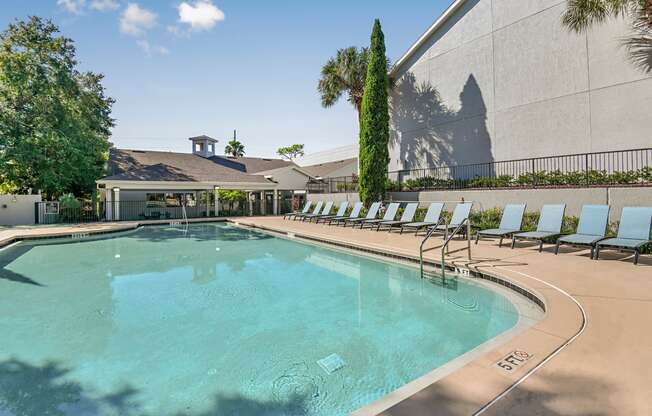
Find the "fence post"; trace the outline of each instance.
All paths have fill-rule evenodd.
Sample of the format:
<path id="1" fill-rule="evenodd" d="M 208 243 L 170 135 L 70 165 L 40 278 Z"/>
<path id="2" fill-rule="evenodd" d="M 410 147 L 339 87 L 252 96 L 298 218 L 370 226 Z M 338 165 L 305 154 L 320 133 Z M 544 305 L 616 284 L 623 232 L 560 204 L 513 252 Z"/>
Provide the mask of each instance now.
<path id="1" fill-rule="evenodd" d="M 535 163 L 535 159 L 532 159 L 531 162 L 532 183 L 532 187 L 536 187 L 537 182 L 536 178 Z"/>
<path id="2" fill-rule="evenodd" d="M 587 186 L 590 185 L 589 165 L 589 164 L 589 153 L 585 154 L 585 174 L 586 184 Z"/>

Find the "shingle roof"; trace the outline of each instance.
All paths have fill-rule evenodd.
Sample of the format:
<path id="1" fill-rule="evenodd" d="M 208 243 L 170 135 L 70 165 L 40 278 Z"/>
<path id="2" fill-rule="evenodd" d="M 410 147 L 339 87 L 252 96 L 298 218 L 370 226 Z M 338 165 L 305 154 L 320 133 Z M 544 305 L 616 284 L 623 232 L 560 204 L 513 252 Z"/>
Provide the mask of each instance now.
<path id="1" fill-rule="evenodd" d="M 328 177 L 330 173 L 340 169 L 344 167 L 357 161 L 357 158 L 351 158 L 342 160 L 307 166 L 302 166 L 301 169 L 316 177 Z"/>
<path id="2" fill-rule="evenodd" d="M 218 164 L 209 159 L 194 154 L 153 151 L 148 151 L 117 149 L 111 149 L 108 164 L 108 176 L 102 179 L 108 180 L 151 181 L 182 181 L 217 182 L 264 183 L 268 182 L 263 176 L 244 173 L 242 171 Z"/>
<path id="3" fill-rule="evenodd" d="M 247 157 L 240 157 L 236 158 L 232 157 L 216 155 L 209 158 L 211 160 L 220 165 L 252 174 L 288 166 L 297 166 L 292 162 L 281 159 Z"/>

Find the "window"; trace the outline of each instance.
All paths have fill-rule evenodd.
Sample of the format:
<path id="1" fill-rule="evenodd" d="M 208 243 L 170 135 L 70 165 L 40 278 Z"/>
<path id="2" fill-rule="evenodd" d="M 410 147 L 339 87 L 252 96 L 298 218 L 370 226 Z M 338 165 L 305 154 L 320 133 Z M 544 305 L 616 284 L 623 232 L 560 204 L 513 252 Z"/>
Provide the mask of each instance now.
<path id="1" fill-rule="evenodd" d="M 214 153 L 214 144 L 210 144 L 209 147 L 209 151 L 210 153 Z"/>
<path id="2" fill-rule="evenodd" d="M 196 203 L 195 194 L 193 193 L 164 193 L 164 201 L 167 207 L 181 207 L 183 201 L 187 207 L 195 207 Z"/>
<path id="3" fill-rule="evenodd" d="M 202 143 L 195 143 L 195 151 L 198 152 L 202 152 L 204 149 L 204 144 Z"/>
<path id="4" fill-rule="evenodd" d="M 164 193 L 147 193 L 146 196 L 146 207 L 151 208 L 160 208 L 165 207 Z"/>

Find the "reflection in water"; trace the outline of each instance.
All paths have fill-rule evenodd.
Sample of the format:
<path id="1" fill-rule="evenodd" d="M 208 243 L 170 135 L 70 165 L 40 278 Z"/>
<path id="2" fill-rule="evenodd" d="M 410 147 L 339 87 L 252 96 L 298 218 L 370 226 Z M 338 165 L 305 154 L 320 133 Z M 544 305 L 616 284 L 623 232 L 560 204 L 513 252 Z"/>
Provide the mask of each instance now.
<path id="1" fill-rule="evenodd" d="M 449 279 L 446 285 L 420 278 L 413 269 L 260 234 L 225 225 L 199 225 L 184 234 L 158 226 L 120 237 L 72 244 L 32 244 L 30 249 L 0 255 L 6 269 L 44 285 L 37 286 L 0 278 L 0 325 L 3 329 L 3 347 L 0 351 L 0 383 L 19 387 L 0 392 L 0 414 L 111 415 L 211 415 L 216 414 L 343 415 L 386 394 L 512 327 L 518 318 L 512 305 L 494 292 Z M 327 375 L 316 362 L 333 354 L 341 356 L 347 366 Z M 32 401 L 21 401 L 20 391 Z M 478 310 L 467 307 L 476 301 Z"/>

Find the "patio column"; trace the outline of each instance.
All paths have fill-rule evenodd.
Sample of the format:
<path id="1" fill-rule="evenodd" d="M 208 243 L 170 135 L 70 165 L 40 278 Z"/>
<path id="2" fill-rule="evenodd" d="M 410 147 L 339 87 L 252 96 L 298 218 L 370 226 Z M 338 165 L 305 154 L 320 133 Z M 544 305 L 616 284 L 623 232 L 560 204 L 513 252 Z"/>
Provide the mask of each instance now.
<path id="1" fill-rule="evenodd" d="M 106 220 L 108 221 L 112 221 L 113 217 L 113 193 L 112 189 L 106 187 L 105 192 L 105 202 Z"/>
<path id="2" fill-rule="evenodd" d="M 205 216 L 208 217 L 210 216 L 210 190 L 206 190 L 204 191 L 206 200 L 205 203 L 206 213 L 205 211 Z"/>
<path id="3" fill-rule="evenodd" d="M 115 210 L 114 215 L 114 219 L 119 221 L 120 219 L 120 188 L 115 187 L 117 188 L 113 188 L 114 194 Z"/>
<path id="4" fill-rule="evenodd" d="M 249 212 L 249 216 L 253 216 L 253 202 L 252 198 L 253 194 L 254 193 L 250 192 L 248 194 L 248 202 Z"/>
<path id="5" fill-rule="evenodd" d="M 218 217 L 219 215 L 219 210 L 220 206 L 219 201 L 219 187 L 214 187 L 214 203 L 215 217 Z"/>
<path id="6" fill-rule="evenodd" d="M 260 191 L 261 201 L 261 210 L 260 214 L 262 215 L 266 215 L 266 195 L 265 191 Z"/>
<path id="7" fill-rule="evenodd" d="M 278 190 L 274 189 L 273 194 L 273 211 L 274 215 L 279 215 L 278 196 Z"/>

